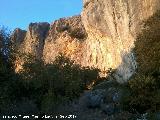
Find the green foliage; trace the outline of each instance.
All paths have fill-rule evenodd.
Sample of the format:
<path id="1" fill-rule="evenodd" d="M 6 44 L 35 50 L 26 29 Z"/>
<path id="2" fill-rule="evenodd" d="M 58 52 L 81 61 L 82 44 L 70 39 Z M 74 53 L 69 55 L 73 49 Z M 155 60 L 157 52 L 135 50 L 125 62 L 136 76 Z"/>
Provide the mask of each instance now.
<path id="1" fill-rule="evenodd" d="M 4 60 L 5 58 L 6 62 L 9 56 L 10 48 L 10 32 L 6 27 L 2 26 L 0 26 L 0 52 Z"/>
<path id="2" fill-rule="evenodd" d="M 20 98 L 26 97 L 30 99 L 34 100 L 40 110 L 45 111 L 51 111 L 57 105 L 65 102 L 70 101 L 78 97 L 79 97 L 80 93 L 82 93 L 86 86 L 90 81 L 95 80 L 98 78 L 98 72 L 100 72 L 96 69 L 93 69 L 82 67 L 78 65 L 74 64 L 74 61 L 72 61 L 68 58 L 64 57 L 63 55 L 59 55 L 56 59 L 52 64 L 44 64 L 43 61 L 35 59 L 33 56 L 23 57 L 26 59 L 24 65 L 23 64 L 23 69 L 20 73 L 21 79 L 21 86 L 23 86 L 23 90 L 19 90 L 24 92 L 18 95 L 22 97 Z"/>
<path id="3" fill-rule="evenodd" d="M 141 72 L 146 73 L 146 72 L 150 73 L 156 71 L 160 71 L 160 33 L 160 11 L 158 11 L 154 16 L 148 19 L 145 23 L 144 29 L 140 35 L 138 37 L 135 43 L 135 50 L 138 64 L 139 68 L 138 70 Z"/>
<path id="4" fill-rule="evenodd" d="M 136 57 L 138 64 L 138 69 L 137 73 L 129 82 L 129 87 L 131 91 L 131 95 L 130 97 L 126 99 L 125 103 L 127 107 L 133 110 L 133 109 L 139 112 L 143 113 L 147 111 L 156 111 L 160 110 L 160 62 L 160 15 L 160 11 L 158 11 L 158 12 L 146 21 L 145 20 L 144 28 L 142 32 L 138 37 L 135 43 L 135 49 Z"/>
<path id="5" fill-rule="evenodd" d="M 43 61 L 35 59 L 34 57 L 30 55 L 18 54 L 25 62 L 23 66 L 24 69 L 18 74 L 15 74 L 12 68 L 13 68 L 9 62 L 13 62 L 15 57 L 11 56 L 11 58 L 9 61 L 5 61 L 3 57 L 3 52 L 1 52 L 0 57 L 0 112 L 5 111 L 10 109 L 10 106 L 12 106 L 17 103 L 22 103 L 20 102 L 24 100 L 24 98 L 34 102 L 38 109 L 44 111 L 42 112 L 53 111 L 53 108 L 60 103 L 63 103 L 78 97 L 80 94 L 85 88 L 85 80 L 89 80 L 93 78 L 88 78 L 84 79 L 86 75 L 84 74 L 89 73 L 91 73 L 88 68 L 82 68 L 78 65 L 75 65 L 73 61 L 71 61 L 67 58 L 63 57 L 62 55 L 58 56 L 53 64 L 49 64 L 45 65 Z M 94 78 L 96 79 L 98 75 L 98 70 L 95 76 L 95 70 L 92 71 L 94 71 L 92 75 L 96 77 Z M 13 55 L 17 55 L 17 53 L 13 53 Z M 14 109 L 18 109 L 20 108 L 16 108 Z M 84 71 L 86 70 L 87 72 Z"/>
<path id="6" fill-rule="evenodd" d="M 73 38 L 81 39 L 85 39 L 87 36 L 87 34 L 85 30 L 83 29 L 85 28 L 81 28 L 77 26 L 71 27 L 70 23 L 65 23 L 62 18 L 62 21 L 58 23 L 58 28 L 57 26 L 56 30 L 61 33 L 65 31 L 67 31 L 69 35 Z"/>
<path id="7" fill-rule="evenodd" d="M 10 62 L 9 58 L 9 54 L 10 50 L 9 49 L 10 35 L 8 31 L 5 27 L 1 27 L 0 30 L 0 112 L 6 108 L 6 106 L 9 106 L 14 99 L 14 95 L 12 95 L 14 91 L 14 89 L 13 91 L 14 87 L 19 83 L 15 83 L 16 79 L 17 81 L 17 76 L 15 75 L 11 65 Z"/>
<path id="8" fill-rule="evenodd" d="M 60 54 L 52 64 L 46 64 L 41 60 L 36 59 L 35 57 L 31 55 L 19 54 L 17 55 L 24 60 L 23 68 L 18 74 L 14 73 L 13 68 L 12 66 L 6 65 L 2 59 L 0 59 L 0 83 L 1 81 L 0 88 L 0 111 L 5 111 L 10 112 L 10 108 L 18 103 L 20 104 L 22 102 L 26 99 L 32 102 L 37 109 L 39 109 L 39 113 L 53 112 L 58 105 L 64 103 L 71 101 L 79 96 L 83 91 L 86 87 L 87 84 L 93 80 L 96 80 L 98 77 L 98 69 L 88 68 L 82 67 L 78 65 L 74 64 L 74 62 Z M 24 109 L 21 107 L 15 108 L 15 110 L 20 112 Z"/>
<path id="9" fill-rule="evenodd" d="M 74 38 L 81 39 L 83 39 L 87 37 L 87 34 L 80 28 L 76 28 L 72 30 L 71 28 L 69 31 L 69 35 Z"/>
<path id="10" fill-rule="evenodd" d="M 126 99 L 124 104 L 130 109 L 135 110 L 141 113 L 143 113 L 149 110 L 151 111 L 155 111 L 160 110 L 160 92 L 159 94 L 160 87 L 158 85 L 156 80 L 153 76 L 149 75 L 137 74 L 133 79 L 129 81 L 129 87 L 131 92 L 131 96 L 127 98 Z"/>

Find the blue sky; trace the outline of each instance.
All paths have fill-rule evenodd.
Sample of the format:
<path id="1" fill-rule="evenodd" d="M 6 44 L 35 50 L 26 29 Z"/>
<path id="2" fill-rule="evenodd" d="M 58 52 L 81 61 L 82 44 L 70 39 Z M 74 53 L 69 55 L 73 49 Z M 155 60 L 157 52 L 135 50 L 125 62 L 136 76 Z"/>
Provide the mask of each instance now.
<path id="1" fill-rule="evenodd" d="M 3 25 L 7 27 L 12 30 L 18 27 L 22 29 L 27 29 L 28 26 L 30 22 L 48 22 L 50 23 L 57 19 L 64 17 L 72 16 L 75 15 L 80 14 L 80 13 L 82 9 L 82 0 L 0 0 L 0 25 Z"/>

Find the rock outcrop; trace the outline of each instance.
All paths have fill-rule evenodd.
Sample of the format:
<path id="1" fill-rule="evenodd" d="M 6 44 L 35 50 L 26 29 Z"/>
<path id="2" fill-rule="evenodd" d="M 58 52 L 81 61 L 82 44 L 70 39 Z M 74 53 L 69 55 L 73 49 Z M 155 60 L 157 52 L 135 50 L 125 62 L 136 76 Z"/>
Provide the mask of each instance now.
<path id="1" fill-rule="evenodd" d="M 80 16 L 75 16 L 73 17 L 67 18 L 63 18 L 54 22 L 55 23 L 51 24 L 48 37 L 46 38 L 44 47 L 43 56 L 44 60 L 46 63 L 50 63 L 54 61 L 56 56 L 61 53 L 73 60 L 80 65 L 83 60 L 83 45 L 85 40 L 87 36 L 87 34 L 82 23 L 81 18 Z"/>
<path id="2" fill-rule="evenodd" d="M 22 51 L 26 53 L 29 53 L 35 56 L 39 59 L 41 59 L 43 54 L 43 50 L 45 39 L 48 34 L 49 29 L 50 25 L 49 23 L 30 23 L 29 28 L 24 41 L 23 44 Z"/>
<path id="3" fill-rule="evenodd" d="M 27 31 L 23 30 L 19 29 L 21 28 L 16 28 L 18 29 L 15 29 L 11 37 L 12 38 L 12 42 L 15 49 L 18 50 L 19 50 L 19 49 L 21 45 L 24 41 Z"/>
<path id="4" fill-rule="evenodd" d="M 18 52 L 19 53 L 26 54 L 30 54 L 34 56 L 36 56 L 37 59 L 41 59 L 43 54 L 44 43 L 45 39 L 48 34 L 48 32 L 50 24 L 45 22 L 43 23 L 30 23 L 29 27 L 27 31 L 22 30 L 18 28 L 17 30 L 16 28 L 12 35 L 12 38 L 11 38 L 14 43 L 15 41 L 15 48 Z M 24 62 L 24 59 L 20 56 L 22 55 L 18 56 L 17 55 L 15 62 L 15 71 L 17 72 L 22 69 L 22 66 Z"/>
<path id="5" fill-rule="evenodd" d="M 119 82 L 126 81 L 134 72 L 136 68 L 136 64 L 133 52 L 132 50 L 134 46 L 134 42 L 136 38 L 137 33 L 139 33 L 141 29 L 142 25 L 142 21 L 143 21 L 155 13 L 158 9 L 160 4 L 160 0 L 84 0 L 84 8 L 82 14 L 82 20 L 84 24 L 88 37 L 86 41 L 87 48 L 86 49 L 86 56 L 88 55 L 92 56 L 90 62 L 88 63 L 92 66 L 96 66 L 102 70 L 106 70 L 107 68 L 111 68 L 116 69 L 116 77 Z M 89 57 L 86 57 L 86 61 L 89 61 Z"/>
<path id="6" fill-rule="evenodd" d="M 158 0 L 84 0 L 84 7 L 81 16 L 76 16 L 68 18 L 64 18 L 56 21 L 50 25 L 47 23 L 33 23 L 29 25 L 29 28 L 24 39 L 20 37 L 14 38 L 21 42 L 19 49 L 26 53 L 30 53 L 34 55 L 39 59 L 44 59 L 45 63 L 50 63 L 54 61 L 56 56 L 60 53 L 62 53 L 66 56 L 75 61 L 75 63 L 80 64 L 83 66 L 87 66 L 99 68 L 102 72 L 103 76 L 107 74 L 106 72 L 109 68 L 116 69 L 115 73 L 115 77 L 118 82 L 122 83 L 128 80 L 132 75 L 135 71 L 137 66 L 136 63 L 133 50 L 134 46 L 134 42 L 138 33 L 140 32 L 143 25 L 143 21 L 151 16 L 159 9 L 160 1 Z M 18 36 L 15 31 L 14 36 Z M 16 32 L 20 35 L 21 33 Z"/>

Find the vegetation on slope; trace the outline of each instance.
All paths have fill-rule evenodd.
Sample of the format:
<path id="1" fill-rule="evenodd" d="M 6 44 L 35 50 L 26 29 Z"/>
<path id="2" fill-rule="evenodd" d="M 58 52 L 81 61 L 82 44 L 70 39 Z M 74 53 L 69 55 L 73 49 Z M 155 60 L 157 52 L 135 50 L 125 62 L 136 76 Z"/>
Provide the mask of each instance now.
<path id="1" fill-rule="evenodd" d="M 24 62 L 23 69 L 18 74 L 14 72 L 14 68 L 13 63 L 15 59 L 15 55 L 17 55 L 11 46 L 9 46 L 7 49 L 5 45 L 9 45 L 10 45 L 9 38 L 9 36 L 5 29 L 2 29 L 2 33 L 0 39 L 1 43 L 5 43 L 5 44 L 1 44 L 0 61 L 0 114 L 6 113 L 9 114 L 21 114 L 23 113 L 28 114 L 35 113 L 39 114 L 51 112 L 54 112 L 55 108 L 60 104 L 69 102 L 79 97 L 81 93 L 85 90 L 87 85 L 94 80 L 98 79 L 98 69 L 95 69 L 86 67 L 82 67 L 78 65 L 74 64 L 75 63 L 62 55 L 59 55 L 56 59 L 54 63 L 50 64 L 44 64 L 44 61 L 38 60 L 32 56 L 28 55 L 22 55 L 25 59 L 25 64 Z M 6 54 L 7 50 L 10 54 Z M 6 40 L 8 40 L 7 44 L 6 43 Z M 18 55 L 21 55 L 19 52 Z M 4 50 L 5 47 L 5 52 Z"/>
<path id="2" fill-rule="evenodd" d="M 149 111 L 159 111 L 160 109 L 160 11 L 159 11 L 151 17 L 146 21 L 145 20 L 144 28 L 141 33 L 138 37 L 135 43 L 135 49 L 136 57 L 138 65 L 138 69 L 137 72 L 129 82 L 129 86 L 132 93 L 130 97 L 129 99 L 128 97 L 128 107 L 133 110 L 133 109 L 139 112 L 143 113 Z"/>

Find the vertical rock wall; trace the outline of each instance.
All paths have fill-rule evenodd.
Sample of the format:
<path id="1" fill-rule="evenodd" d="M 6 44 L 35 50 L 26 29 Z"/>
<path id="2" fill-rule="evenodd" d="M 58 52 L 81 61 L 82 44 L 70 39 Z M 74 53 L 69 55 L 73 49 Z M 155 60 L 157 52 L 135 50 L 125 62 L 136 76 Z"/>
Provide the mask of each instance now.
<path id="1" fill-rule="evenodd" d="M 72 17 L 66 18 L 62 18 L 59 20 L 58 20 L 51 24 L 50 31 L 49 29 L 49 34 L 45 41 L 43 56 L 44 60 L 46 63 L 50 63 L 54 61 L 56 56 L 61 53 L 68 57 L 76 62 L 76 63 L 81 64 L 81 61 L 83 61 L 83 54 L 82 56 L 83 46 L 84 42 L 87 36 L 83 25 L 81 20 L 81 16 L 74 16 Z"/>
<path id="2" fill-rule="evenodd" d="M 88 37 L 86 41 L 86 56 L 91 56 L 91 61 L 89 57 L 86 57 L 86 61 L 83 63 L 86 64 L 90 60 L 89 64 L 97 67 L 101 69 L 101 70 L 109 68 L 117 69 L 116 72 L 116 76 L 115 76 L 119 82 L 123 82 L 128 80 L 134 72 L 136 68 L 136 63 L 133 51 L 132 50 L 134 46 L 134 42 L 136 39 L 137 34 L 141 31 L 143 21 L 152 15 L 159 9 L 160 1 L 158 0 L 84 0 L 84 6 L 82 14 L 82 20 L 86 30 Z"/>
<path id="3" fill-rule="evenodd" d="M 43 59 L 46 63 L 50 63 L 54 61 L 56 56 L 60 53 L 62 53 L 66 56 L 75 61 L 75 63 L 81 64 L 83 66 L 87 66 L 99 68 L 102 72 L 103 77 L 106 73 L 109 68 L 116 69 L 115 73 L 115 77 L 118 82 L 122 83 L 128 80 L 132 75 L 135 71 L 137 67 L 133 50 L 134 46 L 134 42 L 138 33 L 140 32 L 143 25 L 143 21 L 153 15 L 160 7 L 160 0 L 83 0 L 84 7 L 81 16 L 75 16 L 68 18 L 63 18 L 54 22 L 50 25 L 47 23 L 31 23 L 24 39 L 25 40 L 19 40 L 21 44 L 20 43 L 19 51 L 35 55 L 39 59 Z M 17 39 L 23 39 L 22 37 Z M 18 36 L 17 34 L 13 36 Z"/>
<path id="4" fill-rule="evenodd" d="M 23 46 L 22 49 L 22 50 L 24 53 L 28 53 L 33 55 L 37 57 L 39 59 L 41 59 L 43 55 L 43 51 L 46 35 L 47 37 L 50 25 L 49 23 L 30 23 L 27 33 L 22 46 Z"/>

